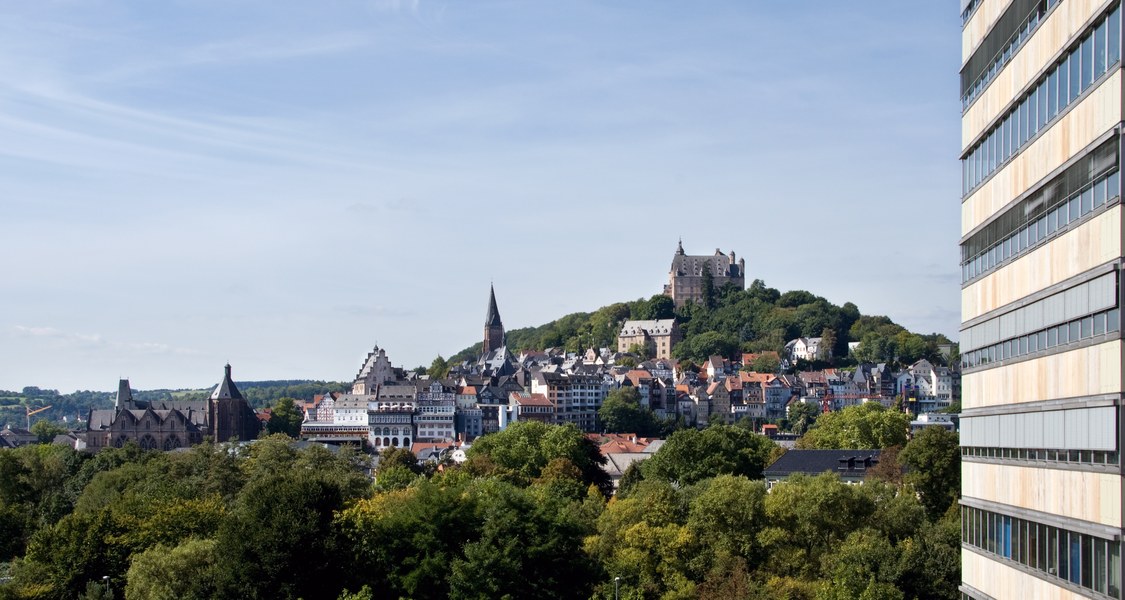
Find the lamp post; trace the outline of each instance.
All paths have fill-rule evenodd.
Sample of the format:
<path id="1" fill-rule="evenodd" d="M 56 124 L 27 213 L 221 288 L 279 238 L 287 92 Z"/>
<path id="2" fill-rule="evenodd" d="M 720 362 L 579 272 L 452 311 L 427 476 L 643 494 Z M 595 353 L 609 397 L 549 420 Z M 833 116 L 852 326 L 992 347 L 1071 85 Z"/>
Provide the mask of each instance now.
<path id="1" fill-rule="evenodd" d="M 619 584 L 620 578 L 619 576 L 615 576 L 614 580 L 615 586 L 615 600 L 619 600 Z"/>
<path id="2" fill-rule="evenodd" d="M 113 596 L 111 587 L 110 586 L 110 576 L 106 575 L 102 577 L 103 583 L 104 581 L 105 588 L 111 598 Z"/>

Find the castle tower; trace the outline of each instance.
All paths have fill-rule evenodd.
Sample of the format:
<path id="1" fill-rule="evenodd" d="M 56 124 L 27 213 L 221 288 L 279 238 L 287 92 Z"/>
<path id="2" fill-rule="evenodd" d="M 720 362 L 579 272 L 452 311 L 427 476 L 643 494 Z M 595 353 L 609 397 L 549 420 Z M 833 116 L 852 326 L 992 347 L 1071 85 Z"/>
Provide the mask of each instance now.
<path id="1" fill-rule="evenodd" d="M 502 322 L 499 314 L 495 297 L 494 287 L 490 285 L 490 297 L 484 327 L 483 354 L 486 355 L 504 345 L 504 331 Z"/>

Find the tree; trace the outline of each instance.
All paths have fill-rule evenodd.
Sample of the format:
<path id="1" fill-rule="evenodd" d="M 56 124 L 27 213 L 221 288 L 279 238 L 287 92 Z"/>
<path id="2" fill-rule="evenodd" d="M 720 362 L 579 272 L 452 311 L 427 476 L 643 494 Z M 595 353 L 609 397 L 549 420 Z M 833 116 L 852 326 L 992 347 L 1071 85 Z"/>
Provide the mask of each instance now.
<path id="1" fill-rule="evenodd" d="M 763 352 L 756 357 L 749 364 L 747 370 L 759 373 L 774 374 L 778 372 L 780 368 L 780 359 L 778 354 L 774 352 Z"/>
<path id="2" fill-rule="evenodd" d="M 760 559 L 760 546 L 757 541 L 757 534 L 766 522 L 764 504 L 766 489 L 763 482 L 750 480 L 742 476 L 720 475 L 705 485 L 705 489 L 691 501 L 687 525 L 706 546 L 712 555 L 710 559 L 725 562 L 738 557 L 750 564 L 757 564 Z"/>
<path id="3" fill-rule="evenodd" d="M 881 404 L 870 402 L 858 406 L 848 407 L 840 411 L 823 414 L 818 417 L 815 426 L 797 441 L 798 448 L 815 449 L 876 449 L 905 444 L 910 420 L 909 416 L 903 413 L 884 409 Z"/>
<path id="4" fill-rule="evenodd" d="M 715 425 L 702 430 L 687 429 L 674 432 L 654 455 L 643 463 L 641 467 L 645 480 L 656 478 L 682 485 L 690 485 L 705 479 L 725 474 L 744 476 L 751 479 L 760 479 L 774 445 L 768 438 L 735 426 Z"/>
<path id="5" fill-rule="evenodd" d="M 278 400 L 271 410 L 271 416 L 267 425 L 267 429 L 270 434 L 283 434 L 292 438 L 300 437 L 301 426 L 304 420 L 303 412 L 296 405 L 296 399 L 288 397 L 283 397 Z"/>
<path id="6" fill-rule="evenodd" d="M 581 548 L 581 530 L 576 522 L 538 502 L 525 491 L 509 486 L 501 486 L 481 499 L 483 522 L 478 539 L 467 543 L 463 549 L 463 556 L 454 560 L 451 565 L 449 597 L 484 600 L 509 597 L 534 599 L 565 598 L 582 599 L 589 598 L 597 569 Z"/>
<path id="7" fill-rule="evenodd" d="M 32 424 L 30 431 L 38 437 L 39 443 L 44 444 L 51 443 L 56 436 L 67 433 L 66 427 L 57 423 L 42 419 Z"/>
<path id="8" fill-rule="evenodd" d="M 790 425 L 790 430 L 797 435 L 802 435 L 811 427 L 815 424 L 817 419 L 821 414 L 821 408 L 814 402 L 795 402 L 789 408 L 788 420 Z"/>
<path id="9" fill-rule="evenodd" d="M 645 344 L 635 343 L 629 346 L 627 352 L 636 356 L 642 360 L 648 360 L 650 357 L 649 349 Z"/>
<path id="10" fill-rule="evenodd" d="M 470 448 L 466 466 L 470 469 L 478 469 L 487 474 L 493 474 L 519 485 L 526 485 L 540 476 L 542 471 L 553 458 L 567 458 L 582 474 L 584 484 L 595 484 L 608 496 L 612 490 L 612 482 L 602 467 L 606 462 L 597 446 L 572 424 L 550 425 L 535 421 L 520 421 L 499 432 L 482 436 Z"/>
<path id="11" fill-rule="evenodd" d="M 380 598 L 414 598 L 420 600 L 434 600 L 450 598 L 449 575 L 451 562 L 460 556 L 466 542 L 478 539 L 482 523 L 481 508 L 482 497 L 503 484 L 493 479 L 454 478 L 448 479 L 421 480 L 415 485 L 403 490 L 377 494 L 343 511 L 334 523 L 345 541 L 347 550 L 333 560 L 340 562 L 344 577 L 341 584 L 352 590 L 364 585 L 378 591 Z"/>
<path id="12" fill-rule="evenodd" d="M 340 486 L 312 470 L 278 472 L 248 483 L 230 517 L 224 521 L 218 533 L 216 551 L 216 580 L 219 597 L 335 599 L 339 591 L 325 586 L 323 582 L 336 580 L 343 575 L 335 571 L 336 537 L 331 526 L 334 512 L 342 510 L 344 497 Z"/>
<path id="13" fill-rule="evenodd" d="M 171 548 L 163 545 L 157 545 L 133 556 L 126 578 L 125 596 L 127 600 L 204 600 L 215 597 L 216 591 L 214 584 L 215 540 L 190 539 L 182 544 Z"/>
<path id="14" fill-rule="evenodd" d="M 701 281 L 702 295 L 702 304 L 707 310 L 711 310 L 715 308 L 717 299 L 713 273 L 709 262 L 704 265 Z"/>
<path id="15" fill-rule="evenodd" d="M 622 387 L 609 392 L 598 411 L 598 417 L 605 431 L 612 433 L 634 433 L 643 437 L 658 435 L 661 429 L 661 425 L 651 410 L 640 405 L 640 398 L 638 390 L 634 387 Z"/>
<path id="16" fill-rule="evenodd" d="M 816 477 L 797 475 L 772 488 L 765 499 L 766 525 L 758 537 L 768 553 L 772 572 L 778 575 L 810 578 L 817 573 L 822 557 L 830 553 L 849 533 L 868 521 L 874 510 L 873 504 L 860 487 L 842 483 L 834 473 L 826 473 Z"/>
<path id="17" fill-rule="evenodd" d="M 450 366 L 442 356 L 438 355 L 432 362 L 429 368 L 426 372 L 431 379 L 440 379 L 445 378 L 448 374 Z"/>
<path id="18" fill-rule="evenodd" d="M 960 490 L 961 461 L 958 435 L 939 427 L 927 427 L 917 434 L 905 447 L 899 455 L 899 460 L 909 468 L 905 480 L 916 488 L 929 516 L 935 519 L 946 512 L 951 505 L 959 498 Z"/>

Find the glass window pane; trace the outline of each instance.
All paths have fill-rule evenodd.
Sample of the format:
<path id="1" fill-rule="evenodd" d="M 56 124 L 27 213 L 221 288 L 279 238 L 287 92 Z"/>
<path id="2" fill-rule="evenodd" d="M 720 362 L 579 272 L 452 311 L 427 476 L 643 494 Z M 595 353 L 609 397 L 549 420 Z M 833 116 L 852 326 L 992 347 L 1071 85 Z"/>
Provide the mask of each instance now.
<path id="1" fill-rule="evenodd" d="M 1038 131 L 1039 122 L 1038 115 L 1038 107 L 1039 103 L 1038 98 L 1038 87 L 1032 91 L 1028 99 L 1027 105 L 1029 124 L 1029 138 L 1035 135 Z"/>
<path id="2" fill-rule="evenodd" d="M 1116 8 L 1111 14 L 1108 20 L 1108 32 L 1107 36 L 1108 54 L 1108 64 L 1114 64 L 1120 57 L 1120 8 Z"/>
<path id="3" fill-rule="evenodd" d="M 1072 343 L 1080 340 L 1081 325 L 1079 321 L 1072 321 L 1069 325 L 1070 329 L 1069 336 L 1069 341 Z"/>
<path id="4" fill-rule="evenodd" d="M 1107 567 L 1108 575 L 1107 593 L 1114 597 L 1120 597 L 1121 562 L 1120 559 L 1120 542 L 1110 542 L 1108 545 L 1108 563 Z"/>
<path id="5" fill-rule="evenodd" d="M 1080 538 L 1080 562 L 1081 566 L 1080 571 L 1081 575 L 1079 584 L 1087 588 L 1092 588 L 1093 584 L 1092 578 L 1093 554 L 1093 540 L 1092 536 L 1082 535 L 1080 536 L 1073 536 Z"/>
<path id="6" fill-rule="evenodd" d="M 1093 333 L 1093 318 L 1088 316 L 1081 320 L 1081 337 L 1084 339 L 1090 337 Z"/>
<path id="7" fill-rule="evenodd" d="M 1092 188 L 1087 188 L 1080 196 L 1081 201 L 1080 208 L 1080 214 L 1085 215 L 1092 210 L 1093 204 L 1093 192 Z"/>
<path id="8" fill-rule="evenodd" d="M 1038 99 L 1039 103 L 1037 112 L 1039 125 L 1037 129 L 1042 129 L 1049 119 L 1047 102 L 1048 92 L 1048 87 L 1045 81 L 1039 85 L 1039 90 Z"/>
<path id="9" fill-rule="evenodd" d="M 1080 196 L 1076 196 L 1069 201 L 1069 215 L 1068 222 L 1072 222 L 1078 219 L 1080 215 Z"/>
<path id="10" fill-rule="evenodd" d="M 1119 182 L 1119 172 L 1115 172 L 1107 178 L 1107 201 L 1120 195 Z"/>
<path id="11" fill-rule="evenodd" d="M 1105 333 L 1106 329 L 1106 316 L 1103 312 L 1102 314 L 1095 315 L 1093 319 L 1093 335 L 1101 335 Z"/>
<path id="12" fill-rule="evenodd" d="M 1047 217 L 1047 230 L 1048 234 L 1054 233 L 1058 228 L 1058 210 L 1052 210 Z"/>
<path id="13" fill-rule="evenodd" d="M 1099 207 L 1105 203 L 1107 199 L 1106 192 L 1107 184 L 1104 178 L 1096 182 L 1093 188 L 1093 205 L 1095 208 Z"/>
<path id="14" fill-rule="evenodd" d="M 1107 314 L 1107 324 L 1106 326 L 1107 332 L 1114 332 L 1119 330 L 1120 323 L 1119 322 L 1119 309 L 1112 309 Z"/>
<path id="15" fill-rule="evenodd" d="M 1107 24 L 1104 20 L 1096 29 L 1093 36 L 1094 42 L 1093 49 L 1094 55 L 1093 59 L 1094 63 L 1094 77 L 1096 78 L 1106 71 L 1106 36 Z"/>
<path id="16" fill-rule="evenodd" d="M 1107 540 L 1095 539 L 1094 544 L 1093 566 L 1094 568 L 1093 589 L 1098 592 L 1105 593 L 1107 576 L 1106 570 L 1107 556 Z"/>
<path id="17" fill-rule="evenodd" d="M 1067 532 L 1056 529 L 1057 533 L 1057 540 L 1056 549 L 1058 576 L 1063 579 L 1068 579 L 1069 575 L 1069 546 L 1067 538 Z"/>
<path id="18" fill-rule="evenodd" d="M 1068 105 L 1076 99 L 1080 93 L 1080 53 L 1076 51 L 1070 54 L 1067 61 L 1068 65 L 1067 69 L 1069 78 L 1069 84 L 1068 95 L 1066 104 Z"/>
<path id="19" fill-rule="evenodd" d="M 1087 36 L 1085 40 L 1081 43 L 1080 49 L 1081 57 L 1081 88 L 1083 91 L 1091 85 L 1093 76 L 1093 41 L 1092 36 Z"/>
<path id="20" fill-rule="evenodd" d="M 1058 70 L 1054 69 L 1047 78 L 1047 103 L 1048 119 L 1053 118 L 1058 113 Z"/>

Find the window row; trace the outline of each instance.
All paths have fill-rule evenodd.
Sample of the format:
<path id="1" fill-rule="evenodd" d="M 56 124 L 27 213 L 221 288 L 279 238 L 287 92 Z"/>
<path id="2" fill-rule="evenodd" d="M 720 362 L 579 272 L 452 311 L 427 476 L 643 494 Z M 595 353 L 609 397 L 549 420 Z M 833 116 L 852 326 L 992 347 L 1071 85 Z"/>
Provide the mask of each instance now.
<path id="1" fill-rule="evenodd" d="M 1067 53 L 1038 83 L 969 153 L 963 161 L 963 197 L 968 194 L 1011 158 L 1031 139 L 1120 59 L 1121 46 L 1120 33 L 1120 5 L 1109 16 L 1094 25 L 1082 40 Z"/>
<path id="2" fill-rule="evenodd" d="M 998 361 L 1002 361 L 1028 355 L 1040 351 L 1078 342 L 1090 338 L 1120 330 L 1120 318 L 1119 309 L 1114 309 L 1091 315 L 1026 335 L 972 351 L 962 356 L 961 364 L 962 368 L 985 366 Z"/>
<path id="3" fill-rule="evenodd" d="M 1069 200 L 1073 195 L 1081 193 L 1086 187 L 1092 187 L 1097 180 L 1119 170 L 1120 159 L 1119 150 L 1123 139 L 1119 136 L 1112 136 L 1099 146 L 1073 161 L 1071 165 L 1053 177 L 1034 187 L 1019 201 L 991 220 L 965 240 L 960 246 L 960 257 L 962 266 L 983 254 L 1016 232 L 1025 228 Z M 1119 177 L 1107 182 L 1107 201 L 1120 194 L 1120 189 L 1110 189 L 1110 183 L 1119 183 Z"/>
<path id="4" fill-rule="evenodd" d="M 1117 307 L 1120 293 L 1117 272 L 1111 271 L 1021 306 L 962 330 L 960 349 L 965 353 L 1046 329 L 1050 326 L 1075 320 L 1106 310 Z"/>
<path id="5" fill-rule="evenodd" d="M 993 271 L 1009 259 L 1023 254 L 1057 232 L 1063 231 L 1070 225 L 1100 207 L 1120 197 L 1119 184 L 1119 173 L 1116 171 L 1100 178 L 1081 191 L 1067 198 L 1063 198 L 1048 212 L 970 260 L 962 263 L 962 284 Z"/>
<path id="6" fill-rule="evenodd" d="M 981 71 L 974 81 L 967 88 L 962 90 L 962 111 L 964 112 L 1003 68 L 1022 45 L 1031 35 L 1042 21 L 1048 11 L 1062 0 L 1041 0 L 1021 22 L 1017 29 L 995 55 L 991 57 L 987 66 L 974 69 L 974 71 Z M 972 65 L 974 61 L 970 60 L 968 65 Z M 988 46 L 982 43 L 982 48 Z"/>
<path id="7" fill-rule="evenodd" d="M 967 457 L 1006 459 L 1073 464 L 1098 465 L 1118 465 L 1120 460 L 1119 453 L 1115 451 L 1038 449 L 1014 448 L 970 447 L 961 447 L 961 455 Z"/>
<path id="8" fill-rule="evenodd" d="M 964 27 L 980 4 L 984 0 L 969 0 L 966 5 L 961 14 L 962 22 L 962 27 Z"/>
<path id="9" fill-rule="evenodd" d="M 1120 597 L 1121 583 L 1121 542 L 971 507 L 962 506 L 962 541 L 970 546 L 1043 572 L 1049 578 L 1056 578 L 1099 593 Z"/>

